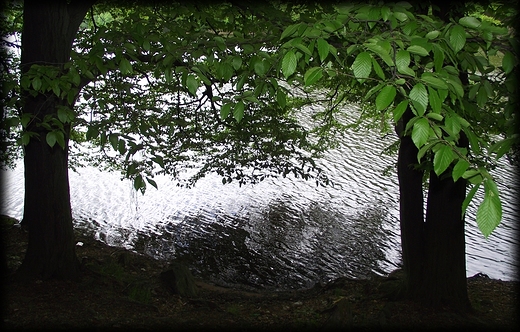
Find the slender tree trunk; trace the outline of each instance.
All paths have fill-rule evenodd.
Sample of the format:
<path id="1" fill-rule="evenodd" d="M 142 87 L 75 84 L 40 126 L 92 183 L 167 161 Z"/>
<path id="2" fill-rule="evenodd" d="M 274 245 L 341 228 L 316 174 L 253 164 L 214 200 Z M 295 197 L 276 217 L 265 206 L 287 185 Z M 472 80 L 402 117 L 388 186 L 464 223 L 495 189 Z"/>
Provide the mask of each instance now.
<path id="1" fill-rule="evenodd" d="M 69 125 L 64 127 L 65 149 L 56 144 L 52 149 L 46 142 L 47 130 L 40 126 L 45 116 L 56 117 L 58 105 L 72 107 L 52 93 L 24 94 L 23 113 L 31 115 L 32 119 L 27 129 L 38 134 L 25 146 L 24 153 L 25 179 L 25 192 L 24 213 L 22 224 L 29 232 L 27 253 L 18 272 L 20 277 L 43 278 L 74 278 L 78 276 L 78 263 L 75 252 L 75 244 L 73 231 L 68 178 L 68 144 L 70 129 Z M 21 67 L 23 76 L 33 64 L 52 66 L 62 70 L 64 64 L 70 60 L 73 41 L 80 24 L 93 1 L 73 1 L 68 4 L 66 0 L 55 1 L 39 0 L 25 0 L 24 4 Z"/>
<path id="2" fill-rule="evenodd" d="M 413 165 L 417 163 L 417 149 L 410 136 L 403 136 L 402 133 L 408 121 L 414 116 L 409 108 L 403 116 L 400 127 L 396 130 L 401 139 L 398 157 L 398 176 L 400 191 L 400 224 L 403 265 L 406 275 L 405 291 L 409 295 L 417 294 L 422 278 L 424 258 L 424 223 L 423 200 L 423 183 L 422 185 L 424 171 L 414 169 Z"/>

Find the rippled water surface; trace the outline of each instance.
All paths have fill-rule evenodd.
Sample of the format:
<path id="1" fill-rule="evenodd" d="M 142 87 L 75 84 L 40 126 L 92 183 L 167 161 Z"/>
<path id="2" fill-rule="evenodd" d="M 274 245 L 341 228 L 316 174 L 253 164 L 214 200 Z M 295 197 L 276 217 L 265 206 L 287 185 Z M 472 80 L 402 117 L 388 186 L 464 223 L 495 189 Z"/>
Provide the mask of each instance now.
<path id="1" fill-rule="evenodd" d="M 393 137 L 382 138 L 376 130 L 365 129 L 358 132 L 347 130 L 336 149 L 327 152 L 319 162 L 337 184 L 333 187 L 316 187 L 314 182 L 291 178 L 269 179 L 255 186 L 222 185 L 220 177 L 210 176 L 203 179 L 192 189 L 175 187 L 166 177 L 158 177 L 159 190 L 150 187 L 144 196 L 134 192 L 130 181 L 121 181 L 118 174 L 104 173 L 92 168 L 79 169 L 79 173 L 70 172 L 71 198 L 73 213 L 77 226 L 95 233 L 98 238 L 110 244 L 135 248 L 159 259 L 181 258 L 189 262 L 195 273 L 224 285 L 281 289 L 310 287 L 316 283 L 343 276 L 364 278 L 373 273 L 384 274 L 396 268 L 400 262 L 400 246 L 398 216 L 398 187 L 395 172 L 383 176 L 383 171 L 396 162 L 396 157 L 381 154 L 382 150 L 393 141 Z M 516 249 L 518 245 L 516 217 L 518 213 L 517 199 L 518 183 L 512 167 L 504 163 L 496 173 L 503 196 L 503 222 L 486 241 L 474 223 L 475 208 L 470 206 L 467 217 L 467 276 L 480 272 L 505 280 L 517 280 Z M 7 171 L 4 180 L 5 199 L 1 213 L 21 219 L 23 211 L 23 168 L 19 167 L 13 171 Z"/>

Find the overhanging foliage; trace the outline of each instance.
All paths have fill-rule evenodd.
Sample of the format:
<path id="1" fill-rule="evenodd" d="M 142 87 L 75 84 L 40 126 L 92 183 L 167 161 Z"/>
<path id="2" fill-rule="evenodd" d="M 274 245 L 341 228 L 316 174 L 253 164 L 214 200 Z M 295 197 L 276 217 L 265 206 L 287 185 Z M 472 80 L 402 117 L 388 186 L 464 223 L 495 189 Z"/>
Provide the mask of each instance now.
<path id="1" fill-rule="evenodd" d="M 134 180 L 134 188 L 144 190 L 147 182 L 154 186 L 153 175 L 157 172 L 178 176 L 181 165 L 200 168 L 191 181 L 213 170 L 223 175 L 223 181 L 255 182 L 271 175 L 293 173 L 297 176 L 323 178 L 311 159 L 326 146 L 312 142 L 324 143 L 332 128 L 341 128 L 336 118 L 344 103 L 357 103 L 364 109 L 363 120 L 376 119 L 387 129 L 389 124 L 397 124 L 406 110 L 411 109 L 415 116 L 404 128 L 419 150 L 417 161 L 423 169 L 432 169 L 435 174 L 467 179 L 472 185 L 463 208 L 464 212 L 479 187 L 484 188 L 484 200 L 477 211 L 477 225 L 487 237 L 501 220 L 501 207 L 498 190 L 489 171 L 494 161 L 518 148 L 517 120 L 514 110 L 519 103 L 514 93 L 517 49 L 508 15 L 499 15 L 496 19 L 505 21 L 501 25 L 469 13 L 457 21 L 444 22 L 433 11 L 419 12 L 406 2 L 378 5 L 362 4 L 329 6 L 270 3 L 266 5 L 220 3 L 202 6 L 170 3 L 145 6 L 114 6 L 108 2 L 95 5 L 76 36 L 71 62 L 64 64 L 36 64 L 18 80 L 15 56 L 9 54 L 2 99 L 5 106 L 4 125 L 8 139 L 14 139 L 13 133 L 19 132 L 18 142 L 22 147 L 32 139 L 45 139 L 50 146 L 67 146 L 63 127 L 72 123 L 75 129 L 71 138 L 100 147 L 99 159 Z M 295 87 L 325 92 L 329 108 L 317 115 L 316 132 L 321 140 L 310 139 L 310 132 L 298 124 L 292 105 L 292 92 Z M 59 108 L 55 115 L 40 119 L 21 113 L 20 90 L 33 94 L 54 94 L 72 106 Z M 28 129 L 32 122 L 45 129 L 45 138 Z M 470 150 L 457 146 L 462 134 L 470 140 Z M 17 31 L 14 27 L 4 34 L 11 35 Z"/>

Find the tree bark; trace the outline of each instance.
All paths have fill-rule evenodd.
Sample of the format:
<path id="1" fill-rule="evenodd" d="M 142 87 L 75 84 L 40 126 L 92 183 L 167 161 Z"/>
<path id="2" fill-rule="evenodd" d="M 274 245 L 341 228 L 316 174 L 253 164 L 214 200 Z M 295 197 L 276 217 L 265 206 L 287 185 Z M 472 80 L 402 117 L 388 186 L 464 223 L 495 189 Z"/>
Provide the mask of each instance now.
<path id="1" fill-rule="evenodd" d="M 421 289 L 426 292 L 422 297 L 423 302 L 432 306 L 448 305 L 462 311 L 470 310 L 470 306 L 467 290 L 464 218 L 462 216 L 462 206 L 466 193 L 466 182 L 463 178 L 454 183 L 451 174 L 438 176 L 432 171 L 430 177 L 427 207 L 425 249 L 426 247 L 423 281 Z"/>
<path id="2" fill-rule="evenodd" d="M 404 269 L 406 273 L 405 286 L 405 296 L 430 306 L 448 305 L 462 311 L 466 311 L 471 309 L 467 291 L 464 219 L 462 215 L 462 206 L 466 193 L 466 180 L 460 179 L 454 183 L 450 173 L 446 173 L 439 177 L 431 170 L 428 191 L 426 217 L 423 216 L 424 210 L 422 177 L 425 172 L 413 169 L 413 165 L 417 163 L 417 150 L 410 136 L 402 136 L 398 128 L 397 133 L 401 136 L 398 160 L 398 174 L 400 193 L 400 219 L 402 252 Z M 403 116 L 401 130 L 413 116 L 409 109 Z M 468 140 L 462 132 L 458 146 L 468 147 Z"/>
<path id="3" fill-rule="evenodd" d="M 398 155 L 398 176 L 400 192 L 400 223 L 403 266 L 406 273 L 405 288 L 406 294 L 415 297 L 419 289 L 417 286 L 421 284 L 424 259 L 424 222 L 423 199 L 423 183 L 422 185 L 424 171 L 415 169 L 413 165 L 417 163 L 417 149 L 410 136 L 403 136 L 403 132 L 407 123 L 413 116 L 412 110 L 408 109 L 403 116 L 400 127 L 396 130 L 401 139 Z"/>
<path id="4" fill-rule="evenodd" d="M 412 165 L 417 163 L 417 150 L 410 136 L 401 137 L 398 164 L 398 173 L 400 193 L 400 219 L 403 263 L 406 274 L 405 286 L 406 296 L 428 305 L 447 305 L 462 311 L 471 310 L 467 290 L 464 219 L 462 215 L 462 206 L 466 193 L 466 181 L 460 178 L 455 184 L 450 175 L 443 174 L 440 178 L 431 170 L 427 199 L 426 216 L 423 216 L 424 210 L 422 182 L 423 171 L 412 171 Z M 452 18 L 462 17 L 463 8 L 448 2 L 437 4 L 439 16 L 447 22 Z M 457 146 L 468 147 L 468 140 L 462 132 Z M 403 116 L 403 128 L 414 115 L 408 110 Z M 427 14 L 430 3 L 418 4 L 419 12 Z M 460 77 L 463 84 L 468 85 L 467 74 L 461 73 Z"/>
<path id="5" fill-rule="evenodd" d="M 65 105 L 72 108 L 67 102 L 58 98 L 52 92 L 34 95 L 23 93 L 23 113 L 31 115 L 32 119 L 26 130 L 39 134 L 24 147 L 25 189 L 24 213 L 22 224 L 28 231 L 28 246 L 25 258 L 17 273 L 21 277 L 45 279 L 54 277 L 70 279 L 78 277 L 79 265 L 76 256 L 73 230 L 68 177 L 68 145 L 70 126 L 64 127 L 65 149 L 56 144 L 52 149 L 46 142 L 47 130 L 40 126 L 45 116 L 57 117 L 57 107 Z M 82 21 L 94 1 L 73 1 L 68 4 L 66 0 L 54 1 L 42 1 L 26 0 L 24 3 L 21 65 L 22 75 L 28 71 L 33 64 L 54 66 L 62 70 L 65 63 L 69 61 L 74 38 Z"/>

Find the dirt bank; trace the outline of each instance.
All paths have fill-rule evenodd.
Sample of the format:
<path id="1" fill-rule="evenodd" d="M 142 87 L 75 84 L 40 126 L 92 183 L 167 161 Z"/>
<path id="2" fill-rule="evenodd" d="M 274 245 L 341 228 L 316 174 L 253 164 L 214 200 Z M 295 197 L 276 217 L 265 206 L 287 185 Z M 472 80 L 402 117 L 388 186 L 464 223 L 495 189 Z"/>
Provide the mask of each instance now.
<path id="1" fill-rule="evenodd" d="M 441 328 L 503 329 L 513 331 L 518 327 L 517 302 L 518 282 L 507 282 L 485 278 L 473 278 L 469 280 L 468 290 L 475 314 L 462 316 L 445 310 L 432 310 L 407 301 L 392 301 L 385 297 L 385 292 L 396 284 L 400 279 L 377 278 L 370 280 L 341 279 L 322 287 L 316 287 L 310 290 L 285 292 L 247 291 L 221 287 L 201 280 L 196 280 L 197 296 L 182 297 L 173 293 L 161 279 L 160 274 L 168 268 L 165 263 L 119 248 L 110 247 L 89 237 L 78 234 L 76 239 L 84 244 L 77 247 L 77 255 L 83 262 L 83 276 L 79 282 L 67 282 L 54 280 L 25 283 L 17 282 L 12 273 L 21 262 L 26 245 L 26 233 L 3 222 L 2 230 L 8 274 L 4 280 L 3 303 L 3 325 L 10 330 L 27 329 L 58 329 L 133 330 L 139 329 L 198 330 L 338 330 L 346 327 L 362 329 Z"/>

